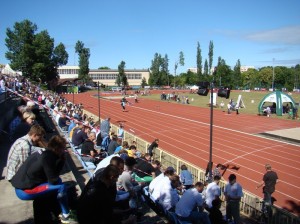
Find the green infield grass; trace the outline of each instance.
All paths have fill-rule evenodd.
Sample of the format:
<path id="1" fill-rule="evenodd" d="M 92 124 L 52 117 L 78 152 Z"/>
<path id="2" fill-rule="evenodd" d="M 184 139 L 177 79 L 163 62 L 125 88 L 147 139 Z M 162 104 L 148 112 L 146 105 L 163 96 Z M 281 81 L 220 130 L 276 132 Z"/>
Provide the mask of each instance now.
<path id="1" fill-rule="evenodd" d="M 217 105 L 214 110 L 227 110 L 227 104 L 232 98 L 235 103 L 237 100 L 239 95 L 243 96 L 241 97 L 245 107 L 240 109 L 239 112 L 241 113 L 257 115 L 258 113 L 258 106 L 261 101 L 266 95 L 270 93 L 271 92 L 263 92 L 253 91 L 249 92 L 239 91 L 233 91 L 230 93 L 230 97 L 229 99 L 217 97 Z M 207 107 L 207 109 L 210 105 L 210 93 L 206 96 L 201 96 L 197 94 L 192 94 L 187 91 L 184 93 L 179 92 L 180 96 L 184 96 L 189 98 L 190 105 L 189 103 L 188 106 L 192 106 Z M 298 105 L 300 101 L 300 93 L 288 93 L 289 96 L 295 101 L 296 105 Z M 146 98 L 160 101 L 161 94 L 157 94 L 153 93 L 153 94 L 146 96 L 140 96 L 140 98 Z M 283 114 L 283 116 L 275 116 L 279 118 L 287 119 L 288 115 L 287 114 Z M 224 109 L 220 107 L 220 104 L 223 100 L 224 105 Z M 177 103 L 176 101 L 171 100 L 168 102 L 173 103 Z M 298 114 L 300 113 L 298 110 Z"/>

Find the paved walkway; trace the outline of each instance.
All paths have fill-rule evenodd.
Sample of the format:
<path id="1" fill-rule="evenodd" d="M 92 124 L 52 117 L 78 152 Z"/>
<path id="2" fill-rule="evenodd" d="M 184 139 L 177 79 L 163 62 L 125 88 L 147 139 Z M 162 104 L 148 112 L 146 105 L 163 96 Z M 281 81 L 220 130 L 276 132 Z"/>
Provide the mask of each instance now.
<path id="1" fill-rule="evenodd" d="M 300 127 L 298 128 L 285 129 L 274 131 L 270 131 L 265 134 L 267 134 L 271 136 L 276 137 L 279 139 L 287 140 L 290 141 L 298 143 L 300 143 Z"/>

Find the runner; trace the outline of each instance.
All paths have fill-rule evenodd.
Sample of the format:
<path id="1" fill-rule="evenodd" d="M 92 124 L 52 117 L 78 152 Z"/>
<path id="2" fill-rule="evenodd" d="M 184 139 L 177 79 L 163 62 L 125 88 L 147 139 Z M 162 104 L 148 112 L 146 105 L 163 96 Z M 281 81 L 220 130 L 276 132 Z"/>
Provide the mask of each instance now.
<path id="1" fill-rule="evenodd" d="M 121 104 L 123 112 L 125 112 L 126 108 L 127 107 L 125 107 L 127 102 L 128 102 L 124 96 L 121 100 Z"/>

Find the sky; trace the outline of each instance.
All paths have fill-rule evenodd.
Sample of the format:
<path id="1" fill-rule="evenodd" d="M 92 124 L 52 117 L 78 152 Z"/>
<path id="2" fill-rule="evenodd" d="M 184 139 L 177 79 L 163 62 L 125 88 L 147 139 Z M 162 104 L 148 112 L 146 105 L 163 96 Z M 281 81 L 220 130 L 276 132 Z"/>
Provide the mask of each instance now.
<path id="1" fill-rule="evenodd" d="M 151 62 L 154 58 L 155 53 L 169 56 L 169 73 L 174 74 L 174 66 L 179 60 L 179 52 L 183 52 L 185 60 L 184 66 L 178 66 L 177 73 L 184 72 L 189 68 L 196 66 L 197 42 L 200 46 L 203 64 L 208 57 L 209 44 L 210 40 L 214 43 L 213 56 L 213 66 L 216 66 L 219 57 L 225 60 L 226 64 L 234 68 L 239 59 L 242 65 L 258 68 L 266 66 L 285 66 L 290 67 L 300 64 L 300 0 L 253 0 L 249 1 L 237 0 L 224 1 L 218 0 L 211 1 L 193 0 L 107 0 L 53 0 L 49 1 L 33 0 L 6 0 L 1 2 L 0 23 L 0 64 L 10 63 L 5 57 L 6 48 L 5 41 L 7 28 L 13 29 L 15 23 L 27 19 L 38 26 L 37 33 L 46 30 L 55 41 L 55 46 L 63 42 L 69 55 L 68 65 L 78 65 L 78 57 L 75 53 L 75 45 L 78 40 L 83 42 L 85 47 L 90 49 L 90 70 L 105 66 L 116 70 L 119 64 L 124 60 L 126 69 L 147 69 L 151 67 Z"/>

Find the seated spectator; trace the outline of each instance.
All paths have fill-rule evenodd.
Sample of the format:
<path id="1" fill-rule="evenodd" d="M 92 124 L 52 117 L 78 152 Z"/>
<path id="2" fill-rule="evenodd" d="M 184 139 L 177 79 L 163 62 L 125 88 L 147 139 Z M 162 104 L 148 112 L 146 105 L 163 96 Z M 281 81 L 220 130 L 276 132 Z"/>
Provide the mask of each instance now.
<path id="1" fill-rule="evenodd" d="M 22 200 L 34 200 L 38 198 L 41 198 L 52 195 L 57 199 L 62 211 L 61 220 L 62 223 L 69 223 L 69 209 L 67 199 L 66 188 L 59 176 L 65 162 L 65 158 L 64 154 L 66 147 L 66 142 L 64 138 L 58 135 L 51 138 L 46 149 L 41 149 L 29 156 L 25 162 L 21 166 L 17 172 L 11 180 L 11 184 L 15 187 L 16 195 Z"/>
<path id="2" fill-rule="evenodd" d="M 118 153 L 121 149 L 123 149 L 127 151 L 129 149 L 129 145 L 127 141 L 123 141 L 122 144 L 122 146 L 117 147 L 114 153 Z"/>
<path id="3" fill-rule="evenodd" d="M 98 152 L 95 148 L 95 142 L 96 136 L 95 132 L 90 132 L 89 134 L 88 132 L 88 137 L 83 143 L 81 148 L 81 152 L 82 156 L 81 156 L 83 161 L 92 162 L 96 165 L 98 164 L 100 160 L 100 156 L 99 151 Z"/>
<path id="4" fill-rule="evenodd" d="M 125 161 L 125 165 L 123 173 L 119 176 L 117 183 L 117 189 L 119 190 L 123 190 L 130 193 L 131 197 L 129 203 L 130 208 L 135 209 L 139 208 L 138 207 L 138 202 L 141 195 L 142 184 L 140 182 L 140 184 L 134 180 L 132 179 L 132 175 L 134 167 L 136 163 L 136 161 L 134 158 L 130 157 L 128 157 Z"/>
<path id="5" fill-rule="evenodd" d="M 91 179 L 87 185 L 84 189 L 79 199 L 78 207 L 77 211 L 77 215 L 79 223 L 83 224 L 100 223 L 114 223 L 118 224 L 121 223 L 126 224 L 135 223 L 135 216 L 131 216 L 126 220 L 122 220 L 122 218 L 114 213 L 114 207 L 116 196 L 116 183 L 120 174 L 120 170 L 117 166 L 110 164 L 101 172 L 92 179 Z"/>
<path id="6" fill-rule="evenodd" d="M 161 164 L 159 160 L 152 160 L 151 163 L 154 168 L 155 172 L 155 177 L 156 177 L 162 173 L 161 170 Z"/>
<path id="7" fill-rule="evenodd" d="M 158 188 L 160 186 L 156 186 L 159 185 L 162 181 L 162 180 L 169 177 L 170 176 L 174 175 L 175 171 L 176 170 L 172 167 L 168 167 L 165 171 L 156 177 L 150 182 L 149 187 L 149 192 L 152 194 L 154 192 L 154 188 Z"/>
<path id="8" fill-rule="evenodd" d="M 70 123 L 67 130 L 68 132 L 68 136 L 70 139 L 70 134 L 72 130 L 72 129 L 76 127 L 77 121 L 74 119 L 73 118 L 70 122 Z"/>
<path id="9" fill-rule="evenodd" d="M 107 151 L 108 155 L 110 155 L 114 154 L 114 153 L 116 149 L 119 145 L 117 141 L 118 140 L 117 135 L 113 135 L 112 138 L 112 139 L 108 146 L 108 150 Z"/>
<path id="10" fill-rule="evenodd" d="M 118 145 L 115 150 L 114 153 L 114 154 L 119 152 L 122 148 L 122 139 L 118 138 L 117 141 Z"/>
<path id="11" fill-rule="evenodd" d="M 9 127 L 9 132 L 10 140 L 13 141 L 13 138 L 15 131 L 17 127 L 21 122 L 23 118 L 23 114 L 26 110 L 27 109 L 23 106 L 19 106 L 19 107 L 15 109 L 14 114 L 14 119 L 10 122 Z"/>
<path id="12" fill-rule="evenodd" d="M 180 179 L 178 175 L 173 175 L 169 177 L 171 183 L 163 185 L 160 190 L 160 195 L 158 199 L 158 202 L 161 206 L 164 212 L 170 211 L 175 212 L 175 207 L 179 200 L 179 196 L 177 190 L 181 185 Z"/>
<path id="13" fill-rule="evenodd" d="M 69 124 L 70 126 L 70 121 L 67 117 L 65 112 L 63 112 L 59 118 L 58 121 L 58 125 L 63 131 L 67 131 L 68 129 Z"/>
<path id="14" fill-rule="evenodd" d="M 34 123 L 36 118 L 35 114 L 32 112 L 24 112 L 22 116 L 22 119 L 20 123 L 16 128 L 14 134 L 12 138 L 13 140 L 14 141 L 19 138 L 22 137 L 28 133 L 31 127 Z"/>
<path id="15" fill-rule="evenodd" d="M 74 146 L 76 146 L 80 148 L 81 148 L 83 143 L 88 137 L 87 135 L 90 131 L 91 130 L 89 126 L 80 126 L 73 131 L 72 140 L 72 144 L 73 142 Z M 81 127 L 83 128 L 80 128 Z"/>
<path id="16" fill-rule="evenodd" d="M 140 154 L 137 150 L 136 146 L 135 145 L 131 145 L 127 151 L 128 151 L 128 156 L 130 157 L 137 158 L 141 155 Z"/>
<path id="17" fill-rule="evenodd" d="M 186 165 L 182 164 L 184 165 L 181 165 L 181 168 L 180 179 L 183 185 L 186 190 L 192 187 L 194 180 L 193 176 L 189 170 L 187 169 Z"/>
<path id="18" fill-rule="evenodd" d="M 137 163 L 134 170 L 135 174 L 136 174 L 135 179 L 136 181 L 141 182 L 150 183 L 155 177 L 155 169 L 152 164 L 150 160 L 151 160 L 151 156 L 147 152 L 143 157 L 137 158 L 136 159 Z"/>
<path id="19" fill-rule="evenodd" d="M 7 166 L 6 164 L 7 170 L 6 179 L 10 181 L 20 167 L 25 161 L 33 152 L 37 151 L 38 148 L 37 148 L 33 146 L 45 147 L 45 143 L 42 140 L 45 134 L 45 130 L 39 125 L 33 125 L 30 129 L 27 135 L 24 136 L 16 140 L 11 147 L 9 151 L 7 161 Z"/>
<path id="20" fill-rule="evenodd" d="M 212 208 L 210 209 L 209 216 L 211 223 L 212 224 L 225 224 L 227 223 L 223 217 L 222 212 L 220 210 L 221 204 L 221 200 L 219 199 L 214 199 L 212 202 Z"/>
<path id="21" fill-rule="evenodd" d="M 204 224 L 210 224 L 210 221 L 207 213 L 203 211 L 203 206 L 204 202 L 201 194 L 203 190 L 204 186 L 201 182 L 197 182 L 194 188 L 191 188 L 186 191 L 185 192 L 181 197 L 179 201 L 176 205 L 175 212 L 179 220 L 194 223 L 198 223 L 200 222 Z"/>

